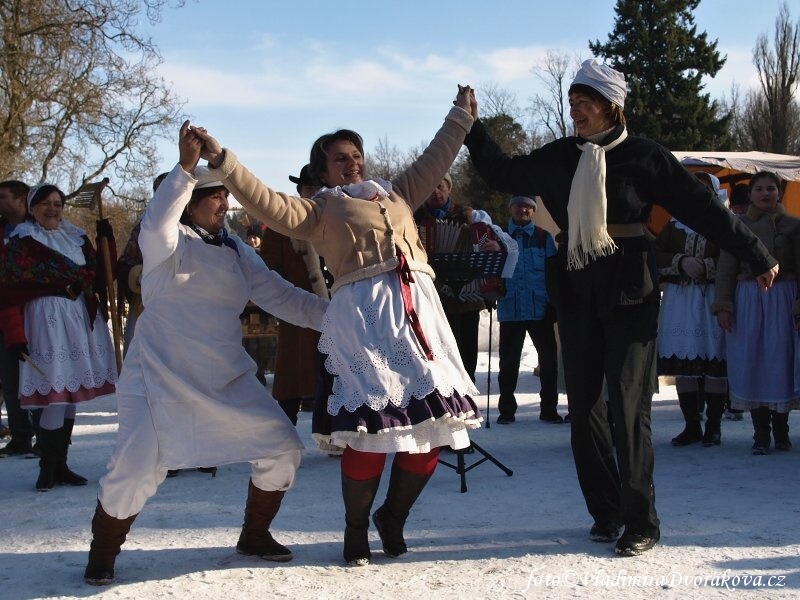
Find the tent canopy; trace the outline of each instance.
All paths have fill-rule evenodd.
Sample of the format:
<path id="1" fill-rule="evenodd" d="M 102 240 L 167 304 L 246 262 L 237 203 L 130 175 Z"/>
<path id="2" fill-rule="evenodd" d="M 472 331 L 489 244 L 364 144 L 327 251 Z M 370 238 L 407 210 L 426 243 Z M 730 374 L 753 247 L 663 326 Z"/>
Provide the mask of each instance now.
<path id="1" fill-rule="evenodd" d="M 683 151 L 676 151 L 672 153 L 686 168 L 699 167 L 716 175 L 717 171 L 730 171 L 722 175 L 733 175 L 735 179 L 749 179 L 748 175 L 764 170 L 774 172 L 782 179 L 789 181 L 800 181 L 800 157 L 796 156 L 776 154 L 756 151 L 746 152 Z M 737 172 L 741 177 L 736 177 Z"/>

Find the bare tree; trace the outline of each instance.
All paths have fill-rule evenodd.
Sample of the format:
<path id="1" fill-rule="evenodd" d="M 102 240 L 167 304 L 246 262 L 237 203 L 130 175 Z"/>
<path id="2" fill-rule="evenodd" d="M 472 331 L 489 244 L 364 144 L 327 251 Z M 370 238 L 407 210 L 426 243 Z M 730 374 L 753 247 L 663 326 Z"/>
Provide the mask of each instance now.
<path id="1" fill-rule="evenodd" d="M 543 84 L 546 94 L 538 94 L 531 99 L 531 111 L 535 130 L 545 143 L 572 134 L 572 128 L 569 112 L 567 93 L 571 82 L 580 65 L 580 57 L 551 50 L 547 50 L 543 65 L 536 65 L 531 68 L 531 73 Z"/>
<path id="2" fill-rule="evenodd" d="M 369 177 L 378 177 L 389 181 L 405 169 L 408 163 L 402 152 L 398 149 L 396 145 L 390 145 L 387 135 L 378 140 L 378 145 L 369 153 L 365 156 L 365 163 L 366 171 Z"/>
<path id="3" fill-rule="evenodd" d="M 0 175 L 32 181 L 54 181 L 66 189 L 77 189 L 82 183 L 106 176 L 112 179 L 112 189 L 149 188 L 157 163 L 156 140 L 166 134 L 172 134 L 180 119 L 181 103 L 155 72 L 162 59 L 151 39 L 136 31 L 143 14 L 153 23 L 170 1 L 175 7 L 183 5 L 183 0 L 0 0 Z"/>
<path id="4" fill-rule="evenodd" d="M 772 47 L 770 47 L 766 33 L 759 35 L 753 55 L 753 62 L 757 69 L 761 90 L 761 96 L 751 107 L 755 117 L 765 116 L 762 127 L 766 126 L 769 134 L 769 145 L 760 149 L 783 154 L 793 151 L 797 152 L 800 139 L 798 103 L 793 98 L 798 86 L 798 79 L 800 75 L 800 19 L 795 26 L 791 22 L 788 7 L 785 3 L 781 7 L 776 20 Z M 761 109 L 766 109 L 766 115 L 761 115 Z M 765 106 L 760 106 L 762 100 Z"/>

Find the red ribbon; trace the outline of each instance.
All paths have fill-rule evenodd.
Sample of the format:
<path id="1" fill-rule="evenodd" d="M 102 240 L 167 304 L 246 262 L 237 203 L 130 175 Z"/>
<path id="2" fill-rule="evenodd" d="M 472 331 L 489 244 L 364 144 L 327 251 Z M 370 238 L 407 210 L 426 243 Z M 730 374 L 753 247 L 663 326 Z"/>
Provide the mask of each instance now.
<path id="1" fill-rule="evenodd" d="M 399 261 L 397 271 L 399 276 L 402 298 L 405 312 L 411 325 L 412 330 L 421 346 L 426 358 L 433 361 L 433 354 L 425 336 L 417 314 L 413 305 L 410 285 L 414 280 L 404 254 L 398 250 L 397 254 Z"/>

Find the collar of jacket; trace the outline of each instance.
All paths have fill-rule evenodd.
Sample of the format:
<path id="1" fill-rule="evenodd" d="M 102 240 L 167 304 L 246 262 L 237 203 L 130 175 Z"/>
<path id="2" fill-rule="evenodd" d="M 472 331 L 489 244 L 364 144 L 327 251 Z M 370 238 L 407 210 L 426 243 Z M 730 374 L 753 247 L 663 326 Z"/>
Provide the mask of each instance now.
<path id="1" fill-rule="evenodd" d="M 756 221 L 767 215 L 774 215 L 772 216 L 783 215 L 786 213 L 784 205 L 780 202 L 778 202 L 773 211 L 764 211 L 752 205 L 749 206 L 745 215 L 752 221 Z"/>
<path id="2" fill-rule="evenodd" d="M 514 237 L 517 230 L 521 230 L 525 234 L 528 236 L 532 236 L 534 232 L 534 225 L 533 221 L 523 226 L 517 225 L 511 218 L 508 223 L 508 234 L 512 237 Z"/>

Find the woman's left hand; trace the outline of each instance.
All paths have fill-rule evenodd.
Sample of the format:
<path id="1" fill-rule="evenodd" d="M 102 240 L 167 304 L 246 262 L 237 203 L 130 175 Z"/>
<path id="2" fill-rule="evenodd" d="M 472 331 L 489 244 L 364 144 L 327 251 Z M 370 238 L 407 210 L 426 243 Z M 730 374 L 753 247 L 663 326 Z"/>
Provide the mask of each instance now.
<path id="1" fill-rule="evenodd" d="M 179 132 L 179 163 L 184 171 L 188 173 L 192 173 L 200 158 L 203 145 L 203 141 L 195 133 L 190 125 L 190 121 L 186 120 L 182 125 Z"/>
<path id="2" fill-rule="evenodd" d="M 769 289 L 777 276 L 779 271 L 779 265 L 776 265 L 766 272 L 758 276 L 756 279 L 757 284 L 760 290 L 765 291 Z"/>
<path id="3" fill-rule="evenodd" d="M 219 168 L 223 157 L 223 150 L 219 142 L 207 132 L 206 128 L 200 128 L 192 127 L 192 131 L 202 142 L 202 146 L 200 154 L 201 158 L 206 159 L 212 168 Z"/>

